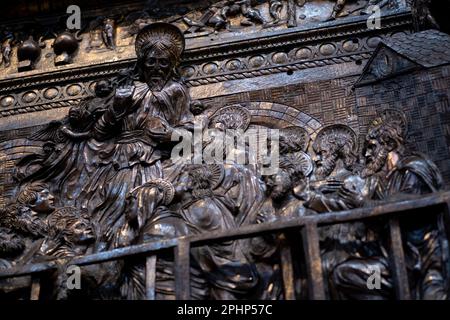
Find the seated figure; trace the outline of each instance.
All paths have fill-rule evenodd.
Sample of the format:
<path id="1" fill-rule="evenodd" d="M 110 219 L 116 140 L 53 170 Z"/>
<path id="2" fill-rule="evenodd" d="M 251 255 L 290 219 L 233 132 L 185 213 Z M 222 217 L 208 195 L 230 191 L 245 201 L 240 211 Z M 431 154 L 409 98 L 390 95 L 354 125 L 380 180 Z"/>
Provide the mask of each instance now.
<path id="1" fill-rule="evenodd" d="M 221 232 L 237 228 L 236 217 L 239 213 L 239 208 L 233 199 L 223 194 L 214 193 L 214 188 L 220 185 L 225 175 L 225 170 L 222 165 L 191 165 L 187 167 L 187 177 L 179 211 L 188 228 L 190 234 L 198 234 L 208 232 Z M 255 267 L 248 258 L 245 247 L 241 241 L 226 241 L 216 244 L 192 249 L 192 257 L 201 272 L 197 278 L 204 278 L 209 286 L 211 298 L 216 299 L 237 299 L 244 296 L 253 290 L 258 282 L 258 276 Z"/>
<path id="2" fill-rule="evenodd" d="M 439 191 L 443 185 L 443 179 L 436 165 L 424 155 L 408 151 L 404 146 L 407 128 L 406 116 L 399 111 L 387 109 L 377 118 L 373 122 L 366 137 L 366 167 L 362 174 L 366 179 L 378 177 L 377 181 L 382 181 L 386 187 L 383 195 L 385 200 L 402 198 L 411 195 L 420 195 Z M 448 241 L 442 222 L 443 217 L 438 208 L 436 212 L 424 212 L 402 216 L 400 222 L 404 247 L 407 272 L 412 299 L 426 299 L 439 300 L 447 298 L 448 285 L 445 280 L 446 264 L 443 251 Z M 392 273 L 388 254 L 390 250 L 389 237 L 386 220 L 382 219 L 377 225 L 376 233 L 377 244 L 373 250 L 361 256 L 351 258 L 338 265 L 333 272 L 333 280 L 341 299 L 391 299 L 395 297 Z M 381 275 L 380 290 L 370 290 L 366 284 L 375 269 Z"/>
<path id="3" fill-rule="evenodd" d="M 271 176 L 264 176 L 263 179 L 266 185 L 266 199 L 258 209 L 256 223 L 273 222 L 289 219 L 294 219 L 311 214 L 308 209 L 304 207 L 304 201 L 293 192 L 298 184 L 304 183 L 305 177 L 309 175 L 312 168 L 312 163 L 310 158 L 303 151 L 298 152 L 284 155 L 280 162 L 280 168 L 278 172 Z M 287 233 L 280 237 L 274 235 L 252 238 L 249 242 L 249 246 L 257 267 L 260 274 L 265 275 L 261 277 L 262 285 L 258 299 L 280 299 L 282 296 L 282 283 L 280 263 L 282 264 L 280 252 L 285 249 L 289 250 L 291 254 L 296 256 L 302 254 L 301 249 L 298 244 L 302 243 L 296 233 Z M 297 271 L 304 266 L 296 262 L 294 267 Z M 304 290 L 300 289 L 296 291 L 299 298 Z"/>
<path id="4" fill-rule="evenodd" d="M 132 190 L 127 197 L 125 215 L 127 221 L 115 237 L 115 247 L 122 247 L 140 243 L 180 237 L 188 233 L 185 223 L 178 213 L 168 209 L 175 195 L 175 189 L 169 181 L 162 179 L 154 179 Z M 145 299 L 145 262 L 141 259 L 133 259 L 128 262 L 117 264 L 122 271 L 122 275 L 119 280 L 122 297 L 130 300 Z M 173 272 L 173 258 L 168 254 L 159 254 L 156 263 L 156 285 L 155 292 L 157 300 L 170 300 L 175 299 L 175 280 Z M 193 288 L 192 294 L 195 299 L 196 295 Z"/>

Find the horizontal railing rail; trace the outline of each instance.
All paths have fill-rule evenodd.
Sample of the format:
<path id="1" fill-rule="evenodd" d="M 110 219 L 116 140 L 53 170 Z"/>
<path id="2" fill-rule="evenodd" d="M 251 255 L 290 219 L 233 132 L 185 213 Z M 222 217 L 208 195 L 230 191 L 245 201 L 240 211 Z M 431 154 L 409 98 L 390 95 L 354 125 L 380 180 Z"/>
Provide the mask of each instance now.
<path id="1" fill-rule="evenodd" d="M 450 218 L 450 191 L 448 191 L 377 204 L 373 203 L 369 206 L 350 210 L 306 216 L 292 219 L 244 226 L 223 232 L 207 233 L 151 242 L 73 258 L 65 260 L 67 264 L 81 266 L 96 264 L 142 255 L 146 256 L 146 287 L 147 299 L 155 299 L 155 281 L 156 257 L 159 252 L 170 249 L 174 250 L 175 291 L 177 299 L 190 300 L 190 248 L 212 244 L 228 240 L 233 240 L 249 238 L 294 230 L 301 230 L 309 288 L 309 298 L 318 300 L 325 299 L 324 281 L 323 281 L 318 228 L 325 226 L 388 216 L 389 222 L 391 268 L 395 283 L 396 295 L 398 299 L 406 300 L 411 298 L 408 282 L 399 219 L 403 214 L 416 210 L 423 210 L 435 207 L 439 209 L 436 213 L 446 213 Z M 39 299 L 39 275 L 56 269 L 60 260 L 15 267 L 8 269 L 0 270 L 0 279 L 25 276 L 32 276 L 31 299 Z M 292 257 L 289 249 L 281 248 L 280 252 L 285 295 L 286 299 L 295 299 Z M 445 267 L 450 271 L 450 266 Z"/>

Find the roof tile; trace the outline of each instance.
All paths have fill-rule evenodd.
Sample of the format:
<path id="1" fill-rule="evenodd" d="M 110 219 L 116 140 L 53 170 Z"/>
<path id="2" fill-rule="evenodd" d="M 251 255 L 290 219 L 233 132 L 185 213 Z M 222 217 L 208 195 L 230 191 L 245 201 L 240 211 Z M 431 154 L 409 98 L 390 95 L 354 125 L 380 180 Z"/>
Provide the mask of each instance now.
<path id="1" fill-rule="evenodd" d="M 399 36 L 385 41 L 383 43 L 390 48 L 399 54 L 402 55 L 426 68 L 433 67 L 450 63 L 450 36 L 436 30 L 428 30 L 422 32 Z"/>

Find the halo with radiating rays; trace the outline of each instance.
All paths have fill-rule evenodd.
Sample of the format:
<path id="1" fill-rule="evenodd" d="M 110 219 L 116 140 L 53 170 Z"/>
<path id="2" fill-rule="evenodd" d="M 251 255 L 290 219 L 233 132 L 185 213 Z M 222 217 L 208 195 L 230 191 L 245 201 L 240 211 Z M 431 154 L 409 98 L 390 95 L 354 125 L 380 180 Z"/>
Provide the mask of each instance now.
<path id="1" fill-rule="evenodd" d="M 183 34 L 179 28 L 169 23 L 157 22 L 159 23 L 153 23 L 146 26 L 140 31 L 136 37 L 135 46 L 136 54 L 139 55 L 143 48 L 149 43 L 156 43 L 165 40 L 173 44 L 177 54 L 180 58 L 185 48 L 185 39 Z"/>

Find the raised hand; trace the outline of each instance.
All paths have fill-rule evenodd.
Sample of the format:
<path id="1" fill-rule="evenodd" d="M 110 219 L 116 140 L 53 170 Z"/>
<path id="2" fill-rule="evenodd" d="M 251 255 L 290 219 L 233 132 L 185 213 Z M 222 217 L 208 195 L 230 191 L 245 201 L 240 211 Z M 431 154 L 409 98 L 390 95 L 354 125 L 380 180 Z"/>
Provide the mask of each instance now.
<path id="1" fill-rule="evenodd" d="M 115 113 L 120 114 L 124 113 L 127 109 L 132 103 L 133 94 L 134 94 L 135 87 L 131 85 L 127 85 L 127 86 L 120 87 L 116 89 L 113 106 Z"/>

